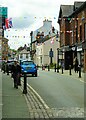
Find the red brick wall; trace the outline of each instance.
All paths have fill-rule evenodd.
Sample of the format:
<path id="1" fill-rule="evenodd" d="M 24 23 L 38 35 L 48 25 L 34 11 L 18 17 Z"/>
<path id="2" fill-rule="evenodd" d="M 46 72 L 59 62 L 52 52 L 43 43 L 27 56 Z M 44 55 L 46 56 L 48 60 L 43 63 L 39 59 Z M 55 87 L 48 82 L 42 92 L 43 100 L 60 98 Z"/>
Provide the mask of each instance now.
<path id="1" fill-rule="evenodd" d="M 78 20 L 78 33 L 79 33 L 79 41 L 78 42 L 80 42 L 80 40 L 81 40 L 81 42 L 85 40 L 84 36 L 85 36 L 85 33 L 86 32 L 84 28 L 84 23 L 86 23 L 86 9 L 85 9 L 78 14 L 78 18 L 80 19 Z M 86 72 L 86 47 L 84 51 L 84 70 Z M 82 32 L 81 33 L 82 35 L 81 35 L 82 36 L 82 39 L 80 39 L 80 26 L 82 26 Z M 83 19 L 84 18 L 84 19 Z M 85 32 L 84 32 L 85 31 Z"/>
<path id="2" fill-rule="evenodd" d="M 86 50 L 84 50 L 84 70 L 86 73 Z"/>

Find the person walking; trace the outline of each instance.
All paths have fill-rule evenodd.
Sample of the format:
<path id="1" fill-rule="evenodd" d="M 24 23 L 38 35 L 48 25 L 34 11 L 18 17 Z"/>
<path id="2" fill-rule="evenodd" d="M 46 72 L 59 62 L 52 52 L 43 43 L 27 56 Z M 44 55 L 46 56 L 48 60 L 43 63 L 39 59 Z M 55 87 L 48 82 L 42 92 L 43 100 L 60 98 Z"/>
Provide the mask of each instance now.
<path id="1" fill-rule="evenodd" d="M 18 90 L 18 85 L 21 83 L 19 83 L 21 72 L 21 67 L 18 63 L 18 61 L 14 61 L 14 65 L 12 65 L 12 72 L 11 70 L 14 81 L 14 88 L 17 88 Z"/>
<path id="2" fill-rule="evenodd" d="M 77 57 L 75 57 L 73 62 L 75 73 L 77 72 L 78 74 L 78 63 L 79 65 Z"/>

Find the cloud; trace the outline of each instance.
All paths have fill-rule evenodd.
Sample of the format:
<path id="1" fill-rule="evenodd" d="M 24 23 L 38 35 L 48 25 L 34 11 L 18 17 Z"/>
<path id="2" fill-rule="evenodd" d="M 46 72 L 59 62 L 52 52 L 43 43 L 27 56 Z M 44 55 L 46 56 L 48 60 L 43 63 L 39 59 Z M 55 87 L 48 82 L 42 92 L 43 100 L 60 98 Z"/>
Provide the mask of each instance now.
<path id="1" fill-rule="evenodd" d="M 22 29 L 27 28 L 32 24 L 33 24 L 34 21 L 32 17 L 28 15 L 27 17 L 21 16 L 23 17 L 14 17 L 13 20 L 13 28 L 18 29 Z"/>
<path id="2" fill-rule="evenodd" d="M 67 1 L 63 0 L 0 0 L 0 5 L 2 5 L 4 7 L 8 7 L 8 17 L 12 17 L 13 23 L 13 28 L 11 30 L 16 29 L 17 29 L 17 32 L 13 31 L 12 34 L 9 30 L 9 32 L 7 32 L 7 34 L 12 37 L 9 39 L 9 43 L 11 47 L 12 49 L 12 47 L 16 49 L 18 47 L 24 44 L 24 43 L 28 43 L 30 40 L 29 38 L 25 39 L 12 38 L 13 34 L 15 37 L 15 35 L 19 36 L 17 35 L 24 35 L 28 34 L 29 35 L 31 31 L 33 31 L 37 29 L 42 26 L 43 21 L 45 18 L 48 19 L 52 20 L 52 22 L 53 26 L 57 29 L 59 28 L 57 22 L 59 13 L 60 5 L 63 4 L 74 4 L 74 1 L 79 1 L 77 0 L 65 0 Z M 28 33 L 25 32 L 27 31 L 20 31 L 24 29 L 28 29 Z M 15 45 L 14 47 L 13 42 L 14 40 Z M 85 0 L 80 0 L 83 1 Z M 54 19 L 55 18 L 57 19 Z"/>

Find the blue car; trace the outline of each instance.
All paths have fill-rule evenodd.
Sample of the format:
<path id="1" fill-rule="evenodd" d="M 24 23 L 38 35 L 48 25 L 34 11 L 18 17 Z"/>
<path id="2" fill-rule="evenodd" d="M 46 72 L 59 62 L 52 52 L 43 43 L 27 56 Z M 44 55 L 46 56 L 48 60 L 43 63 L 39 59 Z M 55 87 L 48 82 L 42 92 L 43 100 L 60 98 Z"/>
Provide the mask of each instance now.
<path id="1" fill-rule="evenodd" d="M 23 60 L 23 62 L 22 60 L 20 64 L 21 66 L 22 71 L 23 75 L 24 73 L 28 74 L 32 74 L 32 76 L 36 75 L 34 76 L 37 77 L 37 67 L 35 63 L 33 61 Z"/>

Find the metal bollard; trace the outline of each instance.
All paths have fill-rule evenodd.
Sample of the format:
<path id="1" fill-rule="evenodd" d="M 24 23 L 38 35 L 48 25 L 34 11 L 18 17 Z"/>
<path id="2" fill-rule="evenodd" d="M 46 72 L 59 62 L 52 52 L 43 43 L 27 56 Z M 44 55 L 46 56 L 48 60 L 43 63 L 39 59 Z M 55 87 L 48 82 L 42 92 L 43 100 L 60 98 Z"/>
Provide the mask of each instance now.
<path id="1" fill-rule="evenodd" d="M 4 74 L 6 72 L 5 68 L 5 64 L 3 69 L 4 73 L 3 71 Z"/>
<path id="2" fill-rule="evenodd" d="M 69 65 L 69 75 L 73 75 L 71 73 L 71 65 Z"/>
<path id="3" fill-rule="evenodd" d="M 49 64 L 48 66 L 48 71 L 50 71 Z"/>
<path id="4" fill-rule="evenodd" d="M 24 85 L 23 94 L 27 94 L 27 77 L 25 72 L 24 74 Z"/>
<path id="5" fill-rule="evenodd" d="M 59 73 L 59 69 L 57 65 L 57 73 Z"/>
<path id="6" fill-rule="evenodd" d="M 56 71 L 56 63 L 55 65 L 55 73 Z"/>
<path id="7" fill-rule="evenodd" d="M 62 67 L 62 75 L 63 73 L 63 65 Z"/>
<path id="8" fill-rule="evenodd" d="M 9 71 L 8 64 L 6 67 L 7 75 L 9 75 Z"/>
<path id="9" fill-rule="evenodd" d="M 81 67 L 79 65 L 79 78 L 81 78 Z"/>

